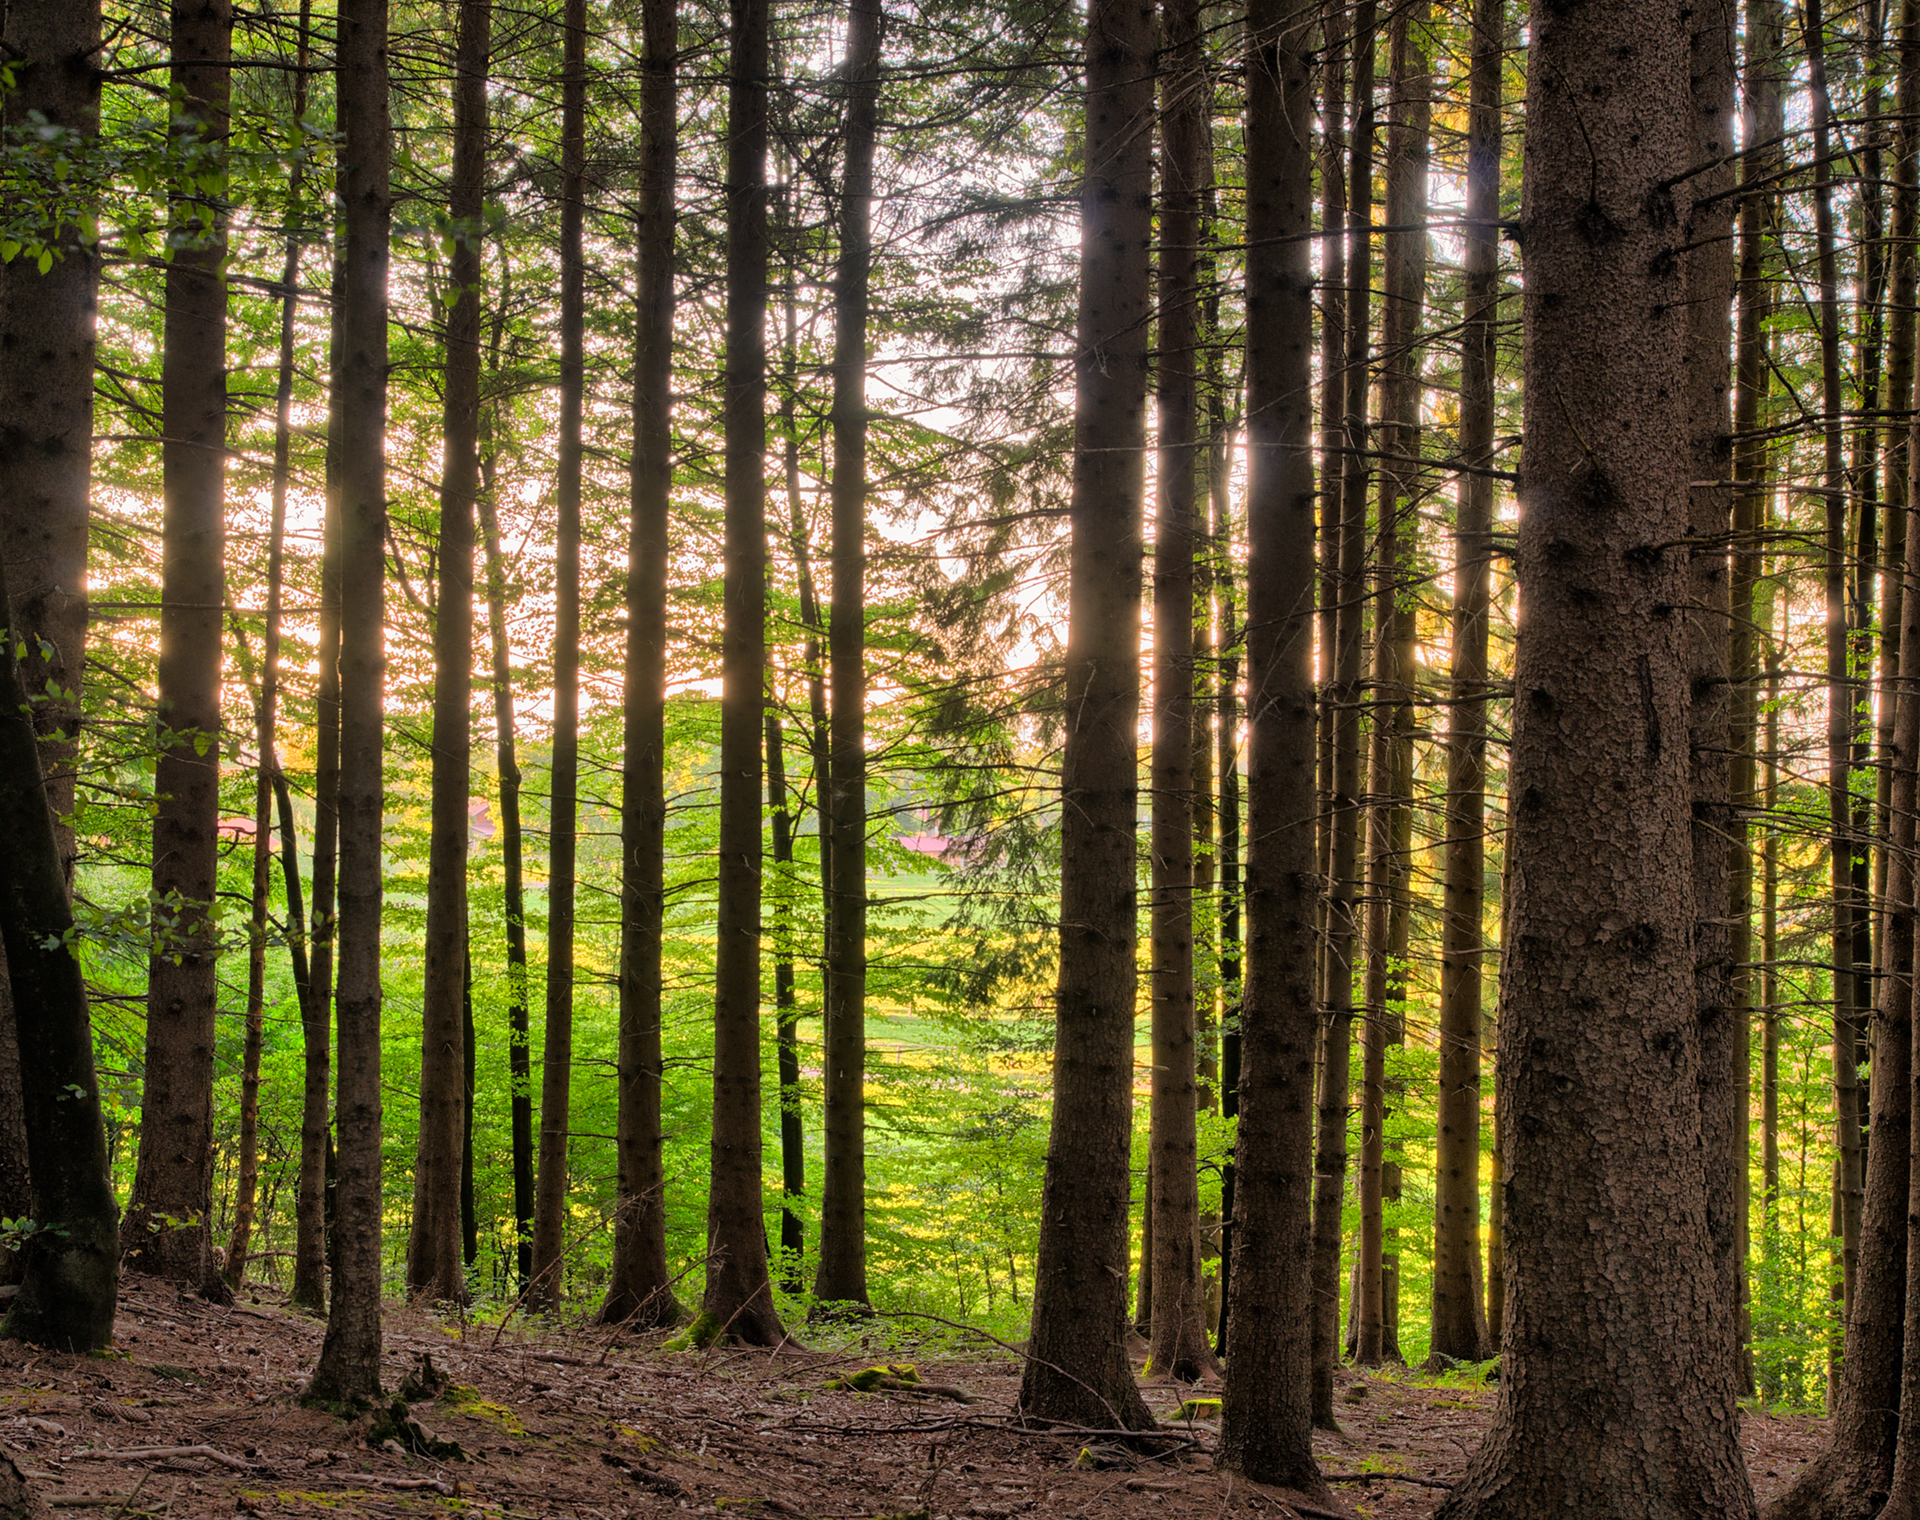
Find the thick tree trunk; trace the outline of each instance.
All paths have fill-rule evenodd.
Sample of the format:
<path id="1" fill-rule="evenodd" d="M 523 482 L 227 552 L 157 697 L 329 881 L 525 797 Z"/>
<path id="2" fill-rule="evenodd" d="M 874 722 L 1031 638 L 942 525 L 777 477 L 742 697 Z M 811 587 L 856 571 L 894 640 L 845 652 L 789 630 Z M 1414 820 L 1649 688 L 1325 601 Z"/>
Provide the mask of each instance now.
<path id="1" fill-rule="evenodd" d="M 832 544 L 832 593 L 829 634 L 832 682 L 828 800 L 822 814 L 830 861 L 823 1084 L 824 1158 L 816 1298 L 824 1304 L 866 1305 L 865 1046 L 866 942 L 865 577 L 868 313 L 872 253 L 871 212 L 883 15 L 879 0 L 850 0 L 845 71 L 847 81 L 840 253 L 834 289 Z"/>
<path id="2" fill-rule="evenodd" d="M 1069 575 L 1070 625 L 1065 675 L 1059 976 L 1056 995 L 1052 1117 L 1042 1205 L 1031 1341 L 1018 1406 L 1031 1417 L 1110 1429 L 1150 1427 L 1154 1422 L 1134 1382 L 1126 1353 L 1129 1175 L 1136 990 L 1136 770 L 1151 202 L 1152 0 L 1093 0 L 1086 25 L 1086 172 L 1080 190 L 1081 238 Z"/>
<path id="3" fill-rule="evenodd" d="M 1202 139 L 1210 127 L 1198 0 L 1163 0 L 1161 27 L 1161 184 L 1156 395 L 1158 450 L 1153 592 L 1154 642 L 1152 738 L 1151 1097 L 1148 1180 L 1153 1223 L 1149 1371 L 1189 1382 L 1218 1369 L 1207 1337 L 1200 1265 L 1193 929 L 1194 591 L 1196 500 L 1204 457 L 1198 442 L 1197 370 Z"/>
<path id="4" fill-rule="evenodd" d="M 546 988 L 540 1119 L 529 1308 L 557 1311 L 563 1294 L 573 1031 L 574 945 L 578 816 L 582 437 L 584 402 L 584 247 L 586 39 L 586 0 L 566 0 L 564 19 L 563 102 L 561 186 L 560 393 L 556 501 L 554 668 L 554 713 L 549 814 L 549 862 Z"/>
<path id="5" fill-rule="evenodd" d="M 408 1291 L 438 1302 L 461 1304 L 467 1299 L 461 1208 L 466 1142 L 467 876 L 472 721 L 474 512 L 478 486 L 482 249 L 488 121 L 486 95 L 490 53 L 491 0 L 461 0 L 454 68 L 454 162 L 448 203 L 453 242 L 448 275 L 454 298 L 447 319 L 435 612 L 432 783 L 423 981 L 419 1143 L 415 1161 L 412 1223 L 407 1260 Z"/>
<path id="6" fill-rule="evenodd" d="M 672 460 L 671 409 L 677 123 L 678 0 L 646 0 L 642 13 L 641 166 L 637 235 L 635 356 L 623 734 L 619 1102 L 617 1128 L 619 1185 L 611 1278 L 600 1319 L 644 1328 L 677 1323 L 682 1316 L 667 1263 L 662 1152 L 661 952 L 664 899 L 664 735 L 668 529 Z"/>
<path id="7" fill-rule="evenodd" d="M 696 1337 L 774 1346 L 786 1337 L 772 1298 L 763 1215 L 760 1035 L 761 865 L 761 752 L 766 656 L 766 492 L 764 479 L 766 374 L 768 81 L 770 49 L 768 0 L 731 0 L 727 164 L 727 307 L 725 353 L 725 562 L 713 1087 L 707 1277 Z"/>
<path id="8" fill-rule="evenodd" d="M 64 880 L 71 883 L 76 852 L 71 821 L 87 622 L 86 571 L 93 403 L 93 360 L 98 266 L 94 252 L 69 227 L 54 240 L 59 255 L 44 272 L 25 255 L 0 268 L 0 392 L 9 399 L 0 427 L 0 552 L 11 584 L 22 679 L 31 698 L 47 798 Z M 12 133 L 35 115 L 89 139 L 98 131 L 100 16 L 99 0 L 71 0 L 69 4 L 14 5 L 3 19 L 4 52 L 14 68 L 14 87 L 0 97 L 0 122 Z M 24 1103 L 11 995 L 0 973 L 0 1212 L 10 1218 L 33 1217 Z M 0 1249 L 0 1281 L 15 1282 L 24 1262 Z"/>
<path id="9" fill-rule="evenodd" d="M 1311 1399 L 1315 1426 L 1334 1429 L 1333 1376 L 1339 1357 L 1342 1222 L 1348 1164 L 1347 1140 L 1353 1017 L 1353 958 L 1359 930 L 1360 724 L 1367 492 L 1367 428 L 1370 376 L 1372 164 L 1375 130 L 1375 5 L 1363 0 L 1355 8 L 1350 39 L 1353 60 L 1352 125 L 1349 162 L 1344 425 L 1337 562 L 1332 744 L 1331 845 L 1324 979 L 1325 1020 L 1320 1059 L 1313 1179 L 1311 1332 L 1312 1340 Z"/>
<path id="10" fill-rule="evenodd" d="M 1310 371 L 1313 275 L 1306 237 L 1311 226 L 1313 0 L 1252 0 L 1247 9 L 1247 237 L 1246 318 L 1249 565 L 1247 623 L 1249 747 L 1247 896 L 1248 975 L 1242 1012 L 1233 1315 L 1229 1324 L 1221 1462 L 1250 1479 L 1320 1496 L 1326 1492 L 1311 1450 L 1309 1210 L 1315 1018 L 1315 698 L 1312 654 L 1315 493 Z"/>
<path id="11" fill-rule="evenodd" d="M 244 1280 L 256 1212 L 258 1188 L 259 1071 L 264 1035 L 265 968 L 272 857 L 276 729 L 283 594 L 286 508 L 291 475 L 292 395 L 306 159 L 302 155 L 293 165 L 288 198 L 289 229 L 283 262 L 268 557 L 267 600 L 256 723 L 256 776 L 247 998 L 243 1062 L 238 1173 L 233 1223 L 223 1271 L 230 1286 L 239 1287 Z M 303 0 L 299 23 L 293 102 L 295 119 L 304 119 L 308 92 L 306 69 L 309 58 L 310 0 Z M 286 862 L 297 878 L 297 857 Z"/>
<path id="12" fill-rule="evenodd" d="M 1688 570 L 1690 426 L 1685 406 L 1689 333 L 1681 246 L 1691 238 L 1695 130 L 1690 119 L 1688 11 L 1671 0 L 1614 0 L 1534 14 L 1527 101 L 1528 151 L 1524 185 L 1526 447 L 1516 565 L 1527 624 L 1516 653 L 1509 862 L 1512 898 L 1499 1013 L 1509 1299 L 1499 1402 L 1487 1439 L 1438 1513 L 1448 1520 L 1554 1516 L 1722 1520 L 1755 1513 L 1740 1447 L 1730 1323 L 1709 1232 L 1691 927 Z"/>
<path id="13" fill-rule="evenodd" d="M 167 264 L 162 372 L 162 455 L 164 514 L 158 678 L 160 740 L 152 852 L 153 932 L 138 1161 L 121 1237 L 128 1267 L 222 1295 L 211 1253 L 212 1124 L 218 937 L 214 908 L 218 869 L 221 665 L 224 586 L 224 475 L 227 415 L 225 242 L 226 207 L 197 190 L 174 200 L 169 213 L 180 244 Z M 170 86 L 181 98 L 173 119 L 177 147 L 203 162 L 202 183 L 223 156 L 229 96 L 232 11 L 229 0 L 174 0 Z"/>
<path id="14" fill-rule="evenodd" d="M 0 855 L 0 938 L 4 939 L 9 984 L 16 994 L 16 1023 L 32 1190 L 32 1217 L 39 1226 L 25 1246 L 21 1286 L 4 1325 L 7 1336 L 58 1350 L 85 1353 L 106 1347 L 112 1339 L 119 1259 L 117 1210 L 110 1175 L 82 969 L 70 948 L 73 926 L 64 858 L 43 787 L 36 730 L 20 664 L 4 562 L 0 560 L 0 610 L 9 634 L 0 640 L 0 834 L 8 843 Z M 58 42 L 86 42 L 85 58 L 98 32 Z M 22 36 L 9 27 L 9 42 Z"/>
<path id="15" fill-rule="evenodd" d="M 1472 13 L 1459 448 L 1463 471 L 1458 487 L 1449 682 L 1452 702 L 1448 735 L 1440 969 L 1435 1232 L 1430 1370 L 1452 1361 L 1477 1362 L 1493 1353 L 1482 1297 L 1480 1221 L 1485 853 L 1489 590 L 1495 498 L 1493 463 L 1499 298 L 1499 198 L 1502 149 L 1502 62 L 1506 0 L 1476 0 Z"/>
<path id="16" fill-rule="evenodd" d="M 333 1297 L 321 1357 L 306 1395 L 312 1401 L 339 1403 L 378 1396 L 380 1389 L 382 1231 L 381 953 L 386 479 L 387 291 L 391 202 L 386 0 L 341 0 L 338 87 L 344 213 L 342 307 L 336 319 L 340 336 L 338 475 L 341 567 L 338 989 L 338 1139 Z"/>
<path id="17" fill-rule="evenodd" d="M 1427 256 L 1425 231 L 1431 80 L 1426 29 L 1430 5 L 1420 0 L 1397 10 L 1392 22 L 1386 216 L 1385 281 L 1382 315 L 1381 453 L 1375 604 L 1374 717 L 1370 743 L 1364 1043 L 1356 1361 L 1369 1366 L 1397 1360 L 1397 1256 L 1388 1249 L 1384 1204 L 1400 1195 L 1399 1163 L 1388 1158 L 1385 1130 L 1400 1083 L 1387 1078 L 1387 1050 L 1404 1044 L 1407 946 L 1410 926 L 1414 697 L 1414 608 L 1407 583 L 1412 573 L 1421 427 L 1420 344 Z"/>

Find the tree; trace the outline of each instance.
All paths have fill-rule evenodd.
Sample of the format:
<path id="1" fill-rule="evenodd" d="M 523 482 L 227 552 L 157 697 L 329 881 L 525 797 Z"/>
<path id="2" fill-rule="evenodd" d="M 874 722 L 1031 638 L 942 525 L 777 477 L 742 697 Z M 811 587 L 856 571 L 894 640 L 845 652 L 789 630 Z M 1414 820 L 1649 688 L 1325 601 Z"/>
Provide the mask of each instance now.
<path id="1" fill-rule="evenodd" d="M 670 508 L 675 195 L 678 148 L 677 97 L 677 0 L 647 0 L 643 10 L 641 178 L 637 216 L 635 347 L 623 730 L 619 1100 L 617 1126 L 619 1181 L 613 1267 L 601 1321 L 648 1327 L 678 1322 L 682 1311 L 673 1293 L 667 1259 L 661 1120 L 661 998 L 665 829 L 664 752 L 668 529 Z"/>
<path id="2" fill-rule="evenodd" d="M 158 685 L 160 738 L 153 837 L 153 932 L 138 1161 L 122 1236 L 129 1270 L 165 1277 L 220 1297 L 226 1292 L 212 1265 L 210 1230 L 218 933 L 216 917 L 221 729 L 220 707 L 224 581 L 224 489 L 227 411 L 224 162 L 233 17 L 230 0 L 176 0 L 172 7 L 170 87 L 179 100 L 172 131 L 192 177 L 173 192 L 170 214 L 177 246 L 167 266 L 162 381 L 163 537 Z"/>
<path id="3" fill-rule="evenodd" d="M 1434 1271 L 1430 1365 L 1483 1359 L 1492 1349 L 1482 1297 L 1480 1250 L 1481 1071 L 1489 587 L 1495 482 L 1492 472 L 1499 297 L 1498 226 L 1502 137 L 1501 106 L 1505 0 L 1477 0 L 1472 15 L 1463 341 L 1459 447 L 1462 470 L 1455 530 L 1455 579 L 1452 619 L 1440 987 Z"/>
<path id="4" fill-rule="evenodd" d="M 44 269 L 24 253 L 0 267 L 0 391 L 10 398 L 0 425 L 0 553 L 11 581 L 23 681 L 32 698 L 47 795 L 65 880 L 71 883 L 76 853 L 71 820 L 87 619 L 86 572 L 93 405 L 94 331 L 99 268 L 93 249 L 69 226 L 55 236 L 58 255 Z M 0 129 L 18 133 L 35 115 L 87 143 L 98 133 L 100 84 L 95 58 L 100 42 L 100 7 L 94 0 L 66 4 L 12 5 L 0 23 L 15 86 L 0 97 Z M 31 1217 L 33 1199 L 12 997 L 0 977 L 0 1209 L 8 1217 Z M 10 1252 L 0 1253 L 0 1274 L 14 1282 L 23 1263 Z"/>
<path id="5" fill-rule="evenodd" d="M 867 492 L 867 358 L 873 176 L 883 12 L 878 0 L 849 0 L 840 253 L 834 291 L 832 545 L 832 592 L 829 633 L 832 695 L 828 805 L 825 820 L 830 865 L 824 1063 L 824 1169 L 816 1298 L 824 1304 L 867 1305 L 866 1259 L 865 1081 L 866 926 L 865 587 Z"/>
<path id="6" fill-rule="evenodd" d="M 786 1337 L 772 1299 L 762 1213 L 760 1036 L 761 842 L 760 812 L 761 752 L 766 653 L 765 326 L 768 258 L 766 166 L 769 15 L 767 0 L 731 0 L 728 104 L 725 386 L 725 553 L 718 890 L 707 1279 L 696 1337 L 774 1346 Z"/>
<path id="7" fill-rule="evenodd" d="M 454 67 L 454 164 L 448 205 L 453 240 L 448 274 L 452 299 L 447 318 L 437 597 L 435 602 L 432 810 L 424 954 L 419 1143 L 415 1167 L 412 1227 L 408 1251 L 408 1287 L 437 1301 L 462 1304 L 467 1296 L 461 1237 L 462 1161 L 467 1141 L 465 1024 L 470 1017 L 467 884 L 473 652 L 474 511 L 479 482 L 482 248 L 488 118 L 486 101 L 491 25 L 491 0 L 462 0 Z"/>
<path id="8" fill-rule="evenodd" d="M 1152 1066 L 1148 1185 L 1153 1223 L 1149 1365 L 1154 1373 L 1190 1382 L 1218 1368 L 1207 1339 L 1199 1253 L 1194 935 L 1194 646 L 1196 499 L 1204 458 L 1198 439 L 1199 271 L 1203 138 L 1210 129 L 1210 85 L 1205 68 L 1198 4 L 1190 0 L 1162 5 L 1161 193 L 1156 394 L 1159 446 L 1153 584 L 1154 615 L 1151 960 Z"/>
<path id="9" fill-rule="evenodd" d="M 1313 328 L 1312 275 L 1307 238 L 1312 222 L 1312 24 L 1317 7 L 1309 0 L 1251 0 L 1247 10 L 1247 356 L 1248 535 L 1246 640 L 1249 738 L 1246 896 L 1247 948 L 1237 1142 L 1232 1316 L 1229 1320 L 1221 1462 L 1254 1481 L 1279 1484 L 1316 1496 L 1327 1492 L 1312 1454 L 1309 1206 L 1315 1016 L 1315 698 L 1312 663 L 1314 507 L 1310 362 Z"/>
<path id="10" fill-rule="evenodd" d="M 585 396 L 584 339 L 584 247 L 586 43 L 586 0 L 567 0 L 564 13 L 561 209 L 560 417 L 556 508 L 553 749 L 551 774 L 546 1003 L 530 1305 L 547 1311 L 559 1308 L 564 1265 L 573 1034 L 574 950 L 578 818 L 582 425 Z"/>
<path id="11" fill-rule="evenodd" d="M 1729 1315 L 1709 1235 L 1699 1023 L 1695 1015 L 1690 830 L 1688 544 L 1691 421 L 1686 396 L 1689 331 L 1684 260 L 1694 208 L 1688 12 L 1664 0 L 1535 12 L 1527 103 L 1528 151 L 1523 183 L 1526 352 L 1522 508 L 1516 564 L 1526 623 L 1516 654 L 1508 867 L 1513 881 L 1499 1011 L 1508 1291 L 1500 1400 L 1486 1441 L 1439 1512 L 1447 1520 L 1521 1516 L 1742 1516 L 1755 1512 L 1739 1444 Z"/>
<path id="12" fill-rule="evenodd" d="M 1065 745 L 1061 776 L 1060 939 L 1053 1061 L 1053 1104 L 1036 1257 L 1032 1333 L 1018 1404 L 1027 1416 L 1101 1428 L 1146 1428 L 1154 1423 L 1132 1378 L 1125 1351 L 1132 1066 L 1136 994 L 1135 775 L 1149 297 L 1153 9 L 1149 0 L 1097 0 L 1088 11 L 1085 54 L 1085 174 L 1080 187 L 1081 221 L 1069 562 L 1069 626 L 1064 689 Z"/>
<path id="13" fill-rule="evenodd" d="M 342 601 L 338 675 L 340 697 L 339 884 L 337 1241 L 332 1300 L 321 1356 L 306 1396 L 310 1401 L 340 1403 L 377 1397 L 380 1391 L 382 1228 L 381 949 L 386 537 L 387 297 L 391 203 L 386 0 L 340 0 L 337 69 L 343 220 L 341 303 L 335 320 L 339 338 L 338 467 Z"/>

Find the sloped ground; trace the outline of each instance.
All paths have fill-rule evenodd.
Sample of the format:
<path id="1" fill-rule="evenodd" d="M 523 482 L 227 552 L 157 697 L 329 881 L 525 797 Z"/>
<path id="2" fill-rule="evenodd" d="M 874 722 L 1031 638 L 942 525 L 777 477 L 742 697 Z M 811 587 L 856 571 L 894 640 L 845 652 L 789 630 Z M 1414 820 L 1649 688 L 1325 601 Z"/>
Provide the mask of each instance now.
<path id="1" fill-rule="evenodd" d="M 52 1514 L 205 1516 L 454 1515 L 586 1520 L 707 1512 L 860 1520 L 894 1517 L 1135 1516 L 1206 1517 L 1333 1513 L 1212 1470 L 1213 1424 L 1172 1422 L 1183 1443 L 1157 1460 L 1136 1459 L 1086 1438 L 1046 1437 L 1009 1428 L 1019 1364 L 1010 1354 L 919 1364 L 920 1379 L 966 1391 L 976 1403 L 904 1388 L 864 1394 L 824 1386 L 876 1360 L 801 1350 L 660 1354 L 657 1339 L 614 1341 L 595 1329 L 466 1328 L 396 1305 L 388 1311 L 386 1386 L 397 1389 L 425 1351 L 454 1387 L 412 1406 L 411 1444 L 458 1442 L 464 1461 L 370 1443 L 372 1417 L 349 1423 L 296 1403 L 321 1341 L 320 1323 L 285 1310 L 271 1291 L 250 1289 L 232 1309 L 219 1309 L 170 1289 L 132 1281 L 123 1291 L 115 1352 L 76 1358 L 0 1341 L 0 1443 Z M 1429 1516 L 1481 1437 L 1493 1398 L 1486 1390 L 1423 1386 L 1408 1378 L 1342 1376 L 1342 1432 L 1318 1443 L 1325 1472 L 1373 1478 L 1335 1484 L 1342 1508 L 1381 1520 Z M 1818 1446 L 1819 1421 L 1751 1415 L 1744 1429 L 1757 1492 L 1767 1499 Z M 1170 1422 L 1184 1390 L 1147 1383 L 1148 1402 Z"/>

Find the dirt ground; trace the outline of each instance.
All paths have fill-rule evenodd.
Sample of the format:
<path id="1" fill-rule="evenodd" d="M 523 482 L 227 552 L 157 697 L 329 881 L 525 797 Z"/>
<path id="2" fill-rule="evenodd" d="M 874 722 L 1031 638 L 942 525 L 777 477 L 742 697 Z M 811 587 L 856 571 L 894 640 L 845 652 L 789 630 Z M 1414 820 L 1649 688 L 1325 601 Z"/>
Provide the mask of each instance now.
<path id="1" fill-rule="evenodd" d="M 370 1445 L 371 1417 L 350 1423 L 296 1403 L 319 1349 L 322 1326 L 253 1286 L 225 1310 L 149 1283 L 124 1287 L 114 1351 L 93 1357 L 60 1356 L 0 1341 L 0 1443 L 49 1512 L 129 1516 L 465 1515 L 609 1520 L 690 1512 L 782 1515 L 820 1520 L 1097 1515 L 1187 1517 L 1334 1513 L 1211 1469 L 1216 1423 L 1172 1418 L 1187 1390 L 1146 1382 L 1148 1401 L 1188 1443 L 1154 1461 L 1088 1441 L 1009 1429 L 1019 1362 L 991 1346 L 978 1359 L 916 1362 L 919 1379 L 968 1393 L 973 1403 L 926 1391 L 834 1392 L 826 1383 L 874 1364 L 875 1353 L 660 1352 L 659 1339 L 614 1341 L 590 1327 L 536 1331 L 459 1326 L 398 1305 L 387 1316 L 387 1387 L 398 1388 L 424 1351 L 454 1386 L 413 1406 L 401 1439 Z M 1430 1515 L 1480 1439 L 1494 1395 L 1397 1376 L 1341 1374 L 1341 1433 L 1318 1439 L 1319 1461 L 1351 1515 L 1407 1520 Z M 1817 1449 L 1820 1421 L 1748 1414 L 1743 1431 L 1756 1491 L 1764 1503 Z"/>

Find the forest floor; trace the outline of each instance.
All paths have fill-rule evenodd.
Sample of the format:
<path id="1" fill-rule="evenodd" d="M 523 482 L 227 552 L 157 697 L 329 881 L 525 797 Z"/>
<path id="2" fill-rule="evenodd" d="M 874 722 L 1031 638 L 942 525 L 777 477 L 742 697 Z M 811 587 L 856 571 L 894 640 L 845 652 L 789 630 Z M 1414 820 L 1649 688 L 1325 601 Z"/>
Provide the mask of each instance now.
<path id="1" fill-rule="evenodd" d="M 401 1435 L 416 1447 L 457 1441 L 459 1458 L 409 1453 L 398 1439 L 371 1445 L 371 1415 L 350 1423 L 296 1402 L 320 1349 L 321 1322 L 287 1310 L 272 1290 L 250 1287 L 227 1309 L 136 1279 L 124 1283 L 114 1350 L 79 1358 L 0 1341 L 0 1443 L 46 1511 L 102 1516 L 500 1515 L 505 1520 L 599 1520 L 697 1512 L 836 1520 L 1040 1516 L 1288 1517 L 1336 1512 L 1211 1469 L 1217 1423 L 1173 1419 L 1186 1389 L 1145 1381 L 1147 1400 L 1186 1444 L 1153 1461 L 1088 1441 L 1010 1429 L 1020 1363 L 1006 1351 L 959 1361 L 950 1353 L 916 1363 L 919 1379 L 967 1393 L 972 1404 L 930 1390 L 834 1391 L 824 1385 L 879 1361 L 873 1350 L 830 1355 L 810 1350 L 661 1353 L 658 1338 L 613 1340 L 592 1327 L 465 1326 L 397 1305 L 387 1311 L 385 1385 L 398 1389 L 423 1352 L 453 1381 L 448 1392 L 415 1403 Z M 1345 1513 L 1390 1520 L 1430 1516 L 1483 1434 L 1494 1394 L 1395 1374 L 1341 1373 L 1342 1434 L 1318 1437 L 1318 1456 Z M 1743 1431 L 1755 1489 L 1764 1504 L 1818 1448 L 1820 1420 L 1749 1413 Z"/>

